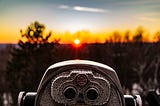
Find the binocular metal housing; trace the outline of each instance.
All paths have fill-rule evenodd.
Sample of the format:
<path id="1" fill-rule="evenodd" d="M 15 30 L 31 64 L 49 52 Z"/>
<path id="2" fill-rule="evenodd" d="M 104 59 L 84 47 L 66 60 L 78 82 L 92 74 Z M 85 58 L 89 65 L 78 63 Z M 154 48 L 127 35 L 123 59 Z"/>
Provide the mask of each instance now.
<path id="1" fill-rule="evenodd" d="M 136 106 L 136 98 L 130 95 L 123 95 L 123 93 L 121 85 L 115 70 L 108 66 L 100 63 L 86 60 L 70 60 L 68 61 L 60 62 L 52 65 L 47 69 L 42 78 L 38 88 L 36 92 L 26 92 L 24 91 L 19 93 L 18 100 L 18 105 L 21 106 Z"/>

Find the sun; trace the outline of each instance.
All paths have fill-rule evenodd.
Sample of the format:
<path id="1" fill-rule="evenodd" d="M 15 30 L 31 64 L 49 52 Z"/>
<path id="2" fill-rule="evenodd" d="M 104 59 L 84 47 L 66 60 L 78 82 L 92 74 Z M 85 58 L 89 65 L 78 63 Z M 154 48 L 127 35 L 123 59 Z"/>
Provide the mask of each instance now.
<path id="1" fill-rule="evenodd" d="M 75 39 L 74 42 L 74 44 L 79 45 L 80 44 L 80 40 L 79 39 Z"/>
<path id="2" fill-rule="evenodd" d="M 78 48 L 79 47 L 81 46 L 81 42 L 80 39 L 76 38 L 74 41 L 74 47 Z"/>

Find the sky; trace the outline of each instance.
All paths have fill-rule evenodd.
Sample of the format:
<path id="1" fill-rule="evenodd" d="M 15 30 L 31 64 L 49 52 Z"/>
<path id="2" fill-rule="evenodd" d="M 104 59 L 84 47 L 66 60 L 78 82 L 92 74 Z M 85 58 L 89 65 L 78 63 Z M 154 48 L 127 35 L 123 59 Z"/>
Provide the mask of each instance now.
<path id="1" fill-rule="evenodd" d="M 142 26 L 151 33 L 160 30 L 160 0 L 0 0 L 0 43 L 17 43 L 19 38 L 21 38 L 20 33 L 20 29 L 25 30 L 27 26 L 36 21 L 42 23 L 46 26 L 46 30 L 49 31 L 51 30 L 55 35 L 55 37 L 59 37 L 62 43 L 68 43 L 72 41 L 66 38 L 74 39 L 75 37 L 74 35 L 66 34 L 67 33 L 75 33 L 82 30 L 93 34 L 88 38 L 86 34 L 85 38 L 90 40 L 87 42 L 95 41 L 99 39 L 103 39 L 104 41 L 104 36 L 109 32 L 115 30 L 119 30 L 123 31 L 136 29 L 138 26 Z"/>

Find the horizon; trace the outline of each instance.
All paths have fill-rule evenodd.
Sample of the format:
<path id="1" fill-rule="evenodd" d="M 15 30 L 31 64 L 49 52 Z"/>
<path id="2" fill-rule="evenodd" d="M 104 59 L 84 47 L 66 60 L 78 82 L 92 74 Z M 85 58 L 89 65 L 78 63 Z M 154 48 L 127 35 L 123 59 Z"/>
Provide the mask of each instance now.
<path id="1" fill-rule="evenodd" d="M 36 0 L 34 1 L 30 0 L 24 1 L 26 0 L 0 0 L 0 11 L 1 15 L 0 20 L 1 25 L 0 28 L 0 43 L 18 43 L 18 40 L 21 39 L 20 30 L 25 30 L 30 23 L 37 21 L 45 25 L 46 27 L 46 33 L 51 30 L 55 36 L 53 37 L 61 39 L 60 43 L 73 43 L 74 39 L 78 38 L 82 40 L 82 42 L 89 43 L 97 42 L 102 43 L 106 41 L 106 38 L 110 36 L 114 31 L 118 31 L 122 34 L 129 29 L 133 34 L 140 25 L 144 28 L 146 35 L 148 34 L 148 41 L 154 41 L 153 37 L 156 32 L 160 31 L 160 1 L 156 0 L 120 0 L 122 1 L 116 0 L 84 0 L 86 1 L 78 0 L 60 0 L 62 1 L 56 0 Z M 85 31 L 89 34 L 83 35 L 76 35 L 76 33 Z"/>
<path id="2" fill-rule="evenodd" d="M 108 42 L 123 42 L 121 43 L 130 42 L 134 42 L 133 39 L 137 32 L 140 27 L 138 27 L 134 30 L 127 30 L 123 31 L 115 30 L 111 32 L 105 33 L 106 32 L 93 33 L 87 30 L 83 30 L 72 33 L 68 31 L 60 33 L 57 33 L 50 30 L 45 31 L 45 35 L 50 32 L 52 32 L 51 38 L 49 38 L 49 42 L 51 42 L 55 40 L 59 40 L 59 43 L 62 44 L 73 44 L 75 39 L 79 39 L 83 45 L 84 44 L 103 43 L 101 44 Z M 159 38 L 155 38 L 155 35 L 159 35 L 156 37 L 160 37 L 160 30 L 155 31 L 155 33 L 150 33 L 149 31 L 142 27 L 142 34 L 142 42 L 146 42 L 150 43 L 159 41 Z M 15 37 L 14 36 L 12 40 L 11 38 L 11 41 L 7 39 L 1 39 L 2 37 L 0 36 L 0 44 L 18 44 L 19 39 L 20 40 L 24 40 L 21 35 L 19 30 L 19 34 L 17 38 Z M 128 32 L 129 37 L 127 42 L 125 36 L 127 34 Z M 121 41 L 115 41 L 119 39 Z M 24 31 L 27 29 L 22 30 Z M 117 39 L 116 37 L 117 35 Z"/>

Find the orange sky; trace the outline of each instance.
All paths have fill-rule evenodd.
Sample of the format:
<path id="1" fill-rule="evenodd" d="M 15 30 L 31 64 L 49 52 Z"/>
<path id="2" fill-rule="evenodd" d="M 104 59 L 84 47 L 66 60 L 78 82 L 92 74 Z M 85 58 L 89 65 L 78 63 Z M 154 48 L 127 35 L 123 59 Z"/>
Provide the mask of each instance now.
<path id="1" fill-rule="evenodd" d="M 53 32 L 53 38 L 50 39 L 59 38 L 60 38 L 60 43 L 70 43 L 74 42 L 74 40 L 78 38 L 81 42 L 82 43 L 88 43 L 101 42 L 102 43 L 106 41 L 107 34 L 105 33 L 92 33 L 88 31 L 77 31 L 79 32 L 72 33 L 68 32 L 62 33 L 56 33 L 54 34 Z"/>
<path id="2" fill-rule="evenodd" d="M 80 30 L 82 31 L 77 31 L 72 33 L 68 31 L 64 32 L 60 32 L 52 31 L 52 35 L 50 39 L 50 41 L 53 41 L 55 39 L 60 39 L 60 43 L 73 43 L 75 39 L 79 38 L 78 39 L 82 42 L 80 43 L 94 43 L 96 42 L 103 43 L 112 36 L 113 36 L 114 31 L 115 32 L 117 32 L 121 35 L 122 39 L 123 40 L 125 32 L 129 30 L 113 30 L 109 32 L 110 31 L 106 32 L 93 32 L 86 30 Z M 20 34 L 20 31 L 12 30 L 6 31 L 4 30 L 6 29 L 2 30 L 0 34 L 4 34 L 6 36 L 0 36 L 0 43 L 17 43 L 19 39 L 23 39 L 22 38 Z M 146 41 L 150 41 L 148 42 L 154 41 L 154 34 L 156 31 L 153 33 L 148 32 L 150 31 L 145 30 L 144 35 Z M 136 31 L 136 29 L 134 30 L 130 30 L 130 40 L 135 33 Z M 46 30 L 46 33 L 50 31 L 52 30 Z"/>
<path id="3" fill-rule="evenodd" d="M 132 40 L 134 35 L 136 35 L 136 33 L 137 29 L 134 30 L 112 30 L 109 32 L 110 31 L 106 32 L 91 32 L 86 30 L 78 31 L 74 33 L 67 32 L 63 33 L 53 33 L 53 35 L 50 40 L 57 39 L 59 38 L 60 39 L 60 43 L 73 43 L 75 39 L 79 38 L 78 39 L 82 42 L 80 43 L 105 43 L 106 41 L 112 39 L 110 38 L 114 38 L 114 33 L 116 32 L 120 35 L 122 43 L 123 42 L 125 41 L 124 35 L 125 37 L 125 33 L 129 31 L 130 33 L 129 39 Z M 152 33 L 147 30 L 144 29 L 143 38 L 144 41 L 149 42 L 154 42 L 155 40 L 154 35 L 155 37 L 155 32 L 152 32 Z"/>

